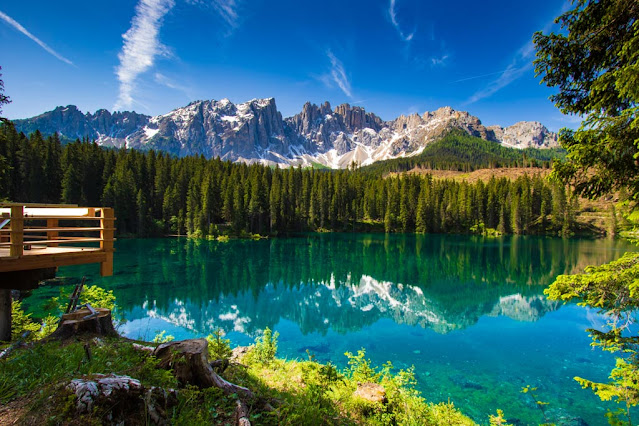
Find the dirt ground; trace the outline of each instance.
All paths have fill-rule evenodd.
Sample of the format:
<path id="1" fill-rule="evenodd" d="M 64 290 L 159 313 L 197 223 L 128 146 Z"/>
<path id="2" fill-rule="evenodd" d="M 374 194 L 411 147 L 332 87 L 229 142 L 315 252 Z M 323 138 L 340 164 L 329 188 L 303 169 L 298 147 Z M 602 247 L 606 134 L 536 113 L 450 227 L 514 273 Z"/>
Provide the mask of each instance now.
<path id="1" fill-rule="evenodd" d="M 494 169 L 479 169 L 472 172 L 466 172 L 442 170 L 434 170 L 414 169 L 404 173 L 418 174 L 421 175 L 430 174 L 437 179 L 465 180 L 470 183 L 474 183 L 480 180 L 487 181 L 494 175 L 496 179 L 505 177 L 513 180 L 526 174 L 531 175 L 539 174 L 542 176 L 546 176 L 550 173 L 551 169 L 535 168 L 496 168 Z"/>

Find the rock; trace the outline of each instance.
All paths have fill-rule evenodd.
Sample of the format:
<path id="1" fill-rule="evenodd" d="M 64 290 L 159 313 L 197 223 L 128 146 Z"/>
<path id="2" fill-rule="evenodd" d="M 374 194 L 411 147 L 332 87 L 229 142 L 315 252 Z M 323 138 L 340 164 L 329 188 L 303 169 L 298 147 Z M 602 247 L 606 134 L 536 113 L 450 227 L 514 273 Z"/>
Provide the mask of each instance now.
<path id="1" fill-rule="evenodd" d="M 353 396 L 357 397 L 374 404 L 380 403 L 384 404 L 387 403 L 386 393 L 385 389 L 381 385 L 369 382 L 364 383 L 360 383 L 357 388 L 353 395 Z"/>
<path id="2" fill-rule="evenodd" d="M 104 308 L 94 308 L 98 315 L 90 318 L 85 318 L 92 314 L 87 308 L 83 308 L 71 313 L 63 315 L 57 329 L 49 337 L 49 339 L 55 339 L 64 340 L 77 335 L 84 334 L 94 334 L 104 336 L 118 336 L 112 323 L 111 310 Z"/>
<path id="3" fill-rule="evenodd" d="M 562 408 L 550 408 L 546 413 L 547 416 L 552 422 L 558 426 L 588 426 L 588 424 L 585 420 L 580 417 L 573 415 L 566 410 Z"/>
<path id="4" fill-rule="evenodd" d="M 235 104 L 228 100 L 199 100 L 165 114 L 151 117 L 131 112 L 116 112 L 112 114 L 105 110 L 84 114 L 74 106 L 61 107 L 33 118 L 13 121 L 17 130 L 30 133 L 39 128 L 45 136 L 56 132 L 70 139 L 88 137 L 97 141 L 99 145 L 161 150 L 177 156 L 202 155 L 208 158 L 219 157 L 224 160 L 253 163 L 258 161 L 265 164 L 306 165 L 315 162 L 333 167 L 346 168 L 353 162 L 368 163 L 409 154 L 440 138 L 452 129 L 460 129 L 471 135 L 517 148 L 558 146 L 557 135 L 537 122 L 520 122 L 508 127 L 484 126 L 478 118 L 466 112 L 444 107 L 421 115 L 413 114 L 386 121 L 361 107 L 342 103 L 333 110 L 328 102 L 321 105 L 306 103 L 299 114 L 283 119 L 272 97 Z"/>
<path id="5" fill-rule="evenodd" d="M 250 348 L 251 347 L 245 346 L 238 346 L 232 350 L 232 354 L 230 358 L 231 363 L 232 362 L 241 363 L 243 357 L 249 352 Z"/>

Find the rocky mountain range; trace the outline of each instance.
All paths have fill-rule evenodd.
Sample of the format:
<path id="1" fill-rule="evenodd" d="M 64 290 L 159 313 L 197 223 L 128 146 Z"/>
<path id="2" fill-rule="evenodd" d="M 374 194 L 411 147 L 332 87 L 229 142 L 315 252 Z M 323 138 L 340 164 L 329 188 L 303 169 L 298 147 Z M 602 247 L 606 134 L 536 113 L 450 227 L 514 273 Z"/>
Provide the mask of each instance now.
<path id="1" fill-rule="evenodd" d="M 346 168 L 354 162 L 365 166 L 376 161 L 420 154 L 427 144 L 437 140 L 452 129 L 461 129 L 469 134 L 510 147 L 521 148 L 548 148 L 558 146 L 557 135 L 538 122 L 520 122 L 508 127 L 484 126 L 479 119 L 465 112 L 446 107 L 422 114 L 402 115 L 392 121 L 386 121 L 360 107 L 343 104 L 333 109 L 328 102 L 320 105 L 306 103 L 299 114 L 284 119 L 278 110 L 274 97 L 235 104 L 227 99 L 194 102 L 163 115 L 152 117 L 132 112 L 111 112 L 102 109 L 93 114 L 80 112 L 75 106 L 60 107 L 33 118 L 13 121 L 18 130 L 29 133 L 38 129 L 45 135 L 57 132 L 68 140 L 87 137 L 105 146 L 160 150 L 179 156 L 202 154 L 207 157 L 219 157 L 225 160 L 285 166 L 319 164 L 332 168 Z"/>

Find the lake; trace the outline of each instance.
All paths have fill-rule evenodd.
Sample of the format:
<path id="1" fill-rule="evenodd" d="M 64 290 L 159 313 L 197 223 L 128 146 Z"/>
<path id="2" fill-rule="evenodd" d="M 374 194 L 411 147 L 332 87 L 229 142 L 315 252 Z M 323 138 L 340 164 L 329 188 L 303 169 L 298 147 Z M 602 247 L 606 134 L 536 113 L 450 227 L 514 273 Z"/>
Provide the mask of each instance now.
<path id="1" fill-rule="evenodd" d="M 614 364 L 613 357 L 589 346 L 587 328 L 600 326 L 604 321 L 595 311 L 547 300 L 542 291 L 560 274 L 572 273 L 616 259 L 626 251 L 636 251 L 636 247 L 624 241 L 505 236 L 497 239 L 454 235 L 310 234 L 297 237 L 255 241 L 236 240 L 225 243 L 184 239 L 134 239 L 117 241 L 114 277 L 101 278 L 95 265 L 60 268 L 58 275 L 67 291 L 85 274 L 88 283 L 114 290 L 120 315 L 125 321 L 118 330 L 127 337 L 151 340 L 161 329 L 178 339 L 206 336 L 221 327 L 235 345 L 248 345 L 266 326 L 280 333 L 278 356 L 307 359 L 310 352 L 318 361 L 331 361 L 343 368 L 347 362 L 344 352 L 366 349 L 367 356 L 380 366 L 388 359 L 397 368 L 415 367 L 418 387 L 428 401 L 450 401 L 481 424 L 499 407 L 513 423 L 538 424 L 545 420 L 531 395 L 519 392 L 526 385 L 537 387 L 536 396 L 549 404 L 544 408 L 553 421 L 581 419 L 591 425 L 607 424 L 603 414 L 617 404 L 605 405 L 588 390 L 582 390 L 573 377 L 578 376 L 604 381 Z M 36 314 L 48 299 L 60 294 L 60 285 L 51 284 L 36 291 L 23 303 Z"/>

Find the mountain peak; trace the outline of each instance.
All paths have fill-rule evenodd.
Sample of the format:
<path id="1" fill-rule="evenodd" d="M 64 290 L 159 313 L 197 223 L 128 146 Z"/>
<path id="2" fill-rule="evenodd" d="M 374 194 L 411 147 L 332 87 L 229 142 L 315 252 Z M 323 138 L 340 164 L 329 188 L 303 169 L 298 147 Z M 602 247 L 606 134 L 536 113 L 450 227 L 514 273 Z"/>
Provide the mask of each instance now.
<path id="1" fill-rule="evenodd" d="M 163 115 L 151 117 L 133 112 L 112 112 L 100 108 L 95 114 L 83 114 L 73 105 L 61 106 L 34 118 L 15 121 L 16 129 L 29 133 L 39 129 L 44 135 L 56 133 L 71 139 L 88 137 L 103 145 L 121 147 L 162 150 L 178 156 L 202 154 L 207 157 L 218 157 L 227 160 L 279 165 L 308 165 L 319 163 L 334 168 L 347 167 L 354 161 L 364 165 L 380 160 L 412 155 L 421 151 L 425 145 L 437 140 L 452 129 L 460 129 L 471 135 L 513 147 L 548 147 L 557 146 L 556 134 L 549 132 L 540 122 L 520 122 L 505 128 L 498 126 L 485 127 L 478 118 L 464 111 L 457 111 L 448 105 L 423 114 L 402 115 L 391 121 L 386 121 L 361 107 L 343 103 L 332 109 L 329 101 L 318 105 L 306 101 L 299 114 L 283 119 L 273 97 L 253 99 L 236 104 L 226 98 L 219 100 L 197 100 Z"/>

